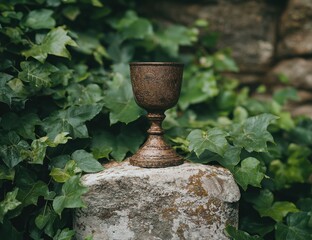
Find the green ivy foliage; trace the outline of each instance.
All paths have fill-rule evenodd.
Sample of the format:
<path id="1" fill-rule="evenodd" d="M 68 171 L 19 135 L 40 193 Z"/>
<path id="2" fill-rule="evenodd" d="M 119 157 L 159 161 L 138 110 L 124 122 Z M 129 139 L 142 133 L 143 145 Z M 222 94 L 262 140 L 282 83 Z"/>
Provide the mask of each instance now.
<path id="1" fill-rule="evenodd" d="M 249 98 L 247 88 L 239 88 L 239 81 L 225 77 L 220 73 L 226 71 L 239 71 L 227 50 L 211 51 L 212 35 L 199 37 L 199 28 L 207 28 L 207 22 L 200 20 L 188 27 L 177 25 L 164 26 L 138 14 L 136 10 L 137 1 L 63 0 L 9 0 L 0 3 L 0 209 L 0 234 L 3 239 L 73 239 L 75 232 L 71 229 L 72 209 L 85 207 L 81 197 L 88 189 L 80 184 L 81 174 L 103 171 L 102 163 L 113 160 L 121 161 L 135 152 L 144 141 L 147 124 L 143 116 L 145 112 L 135 104 L 130 85 L 128 63 L 132 61 L 181 61 L 186 64 L 183 86 L 178 106 L 166 112 L 167 117 L 164 124 L 168 139 L 182 156 L 193 162 L 219 164 L 229 169 L 233 174 L 242 191 L 242 199 L 240 205 L 240 231 L 229 226 L 226 233 L 234 239 L 311 239 L 311 171 L 312 121 L 303 117 L 295 120 L 281 107 L 287 100 L 297 98 L 295 90 L 288 87 L 276 93 L 272 101 L 264 102 Z"/>

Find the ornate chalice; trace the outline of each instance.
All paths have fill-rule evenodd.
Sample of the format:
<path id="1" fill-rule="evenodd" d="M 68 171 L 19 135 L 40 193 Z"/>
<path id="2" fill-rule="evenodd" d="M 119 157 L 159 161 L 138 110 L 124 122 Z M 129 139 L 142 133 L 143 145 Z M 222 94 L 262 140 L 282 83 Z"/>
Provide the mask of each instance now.
<path id="1" fill-rule="evenodd" d="M 165 142 L 163 137 L 164 131 L 161 125 L 165 117 L 164 111 L 176 105 L 180 94 L 184 64 L 173 62 L 134 62 L 130 64 L 130 73 L 133 92 L 137 104 L 148 112 L 147 117 L 151 124 L 148 130 L 148 138 L 144 144 L 130 159 L 130 164 L 141 167 L 152 168 L 156 168 L 180 165 L 183 163 L 183 158 L 176 154 L 175 150 Z"/>

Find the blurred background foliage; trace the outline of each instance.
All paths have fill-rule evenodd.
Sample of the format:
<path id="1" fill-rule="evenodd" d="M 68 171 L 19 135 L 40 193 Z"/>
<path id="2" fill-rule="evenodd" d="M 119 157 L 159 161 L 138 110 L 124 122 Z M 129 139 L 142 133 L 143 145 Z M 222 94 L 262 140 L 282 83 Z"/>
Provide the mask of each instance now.
<path id="1" fill-rule="evenodd" d="M 287 86 L 276 93 L 269 102 L 249 98 L 249 88 L 240 86 L 237 79 L 226 77 L 221 73 L 240 71 L 231 57 L 230 49 L 215 50 L 216 36 L 212 34 L 200 35 L 200 29 L 208 29 L 208 22 L 198 19 L 192 26 L 164 25 L 136 12 L 138 1 L 62 0 L 13 0 L 0 2 L 0 134 L 0 234 L 3 239 L 73 239 L 75 233 L 72 229 L 72 209 L 84 207 L 80 196 L 88 191 L 80 182 L 81 174 L 102 171 L 104 162 L 121 161 L 135 152 L 144 141 L 148 124 L 141 109 L 134 102 L 130 83 L 128 63 L 132 61 L 179 61 L 185 63 L 184 80 L 180 100 L 176 107 L 167 111 L 164 126 L 167 131 L 167 139 L 188 161 L 222 165 L 230 170 L 241 188 L 242 196 L 240 204 L 240 223 L 239 230 L 229 226 L 225 232 L 234 239 L 310 239 L 312 235 L 311 199 L 311 172 L 312 120 L 306 117 L 292 118 L 289 112 L 283 110 L 283 106 L 288 100 L 297 98 L 296 90 Z M 256 91 L 265 92 L 265 88 L 261 85 Z"/>

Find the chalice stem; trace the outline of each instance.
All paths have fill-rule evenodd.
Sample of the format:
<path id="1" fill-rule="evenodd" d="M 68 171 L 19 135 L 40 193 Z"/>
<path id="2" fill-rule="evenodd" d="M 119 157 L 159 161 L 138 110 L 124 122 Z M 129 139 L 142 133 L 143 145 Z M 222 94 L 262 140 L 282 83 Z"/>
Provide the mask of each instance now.
<path id="1" fill-rule="evenodd" d="M 162 123 L 165 118 L 165 114 L 162 112 L 158 113 L 148 113 L 147 116 L 148 120 L 149 118 L 150 123 L 150 127 L 147 132 L 151 135 L 162 135 L 164 134 L 164 130 L 162 128 Z"/>
<path id="2" fill-rule="evenodd" d="M 165 141 L 163 137 L 164 131 L 161 126 L 162 122 L 165 118 L 165 114 L 162 112 L 154 112 L 146 114 L 150 122 L 150 127 L 147 132 L 149 134 L 147 139 L 143 146 L 139 149 L 137 153 L 130 158 L 130 162 L 132 165 L 149 168 L 155 168 L 173 166 L 179 165 L 183 163 L 183 159 L 181 156 L 177 155 L 175 151 Z"/>

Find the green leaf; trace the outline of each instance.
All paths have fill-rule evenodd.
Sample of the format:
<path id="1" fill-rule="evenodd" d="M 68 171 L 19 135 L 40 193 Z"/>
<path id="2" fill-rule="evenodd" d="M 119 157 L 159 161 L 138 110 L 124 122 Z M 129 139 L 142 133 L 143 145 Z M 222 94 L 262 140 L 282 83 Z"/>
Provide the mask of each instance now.
<path id="1" fill-rule="evenodd" d="M 33 140 L 36 138 L 35 133 L 35 127 L 41 124 L 41 120 L 39 118 L 37 114 L 31 113 L 27 113 L 29 114 L 24 114 L 21 116 L 19 116 L 19 120 L 18 123 L 19 123 L 16 130 L 17 133 L 24 138 Z"/>
<path id="2" fill-rule="evenodd" d="M 53 240 L 71 240 L 75 235 L 75 231 L 73 230 L 68 229 L 70 228 L 66 228 L 62 230 L 59 230 L 57 234 L 53 237 Z"/>
<path id="3" fill-rule="evenodd" d="M 25 159 L 26 159 L 27 155 L 25 154 L 28 150 L 29 146 L 27 142 L 23 140 L 20 140 L 20 137 L 14 132 L 9 132 L 7 136 L 3 136 L 3 137 L 2 141 L 5 138 L 8 145 L 1 145 L 0 148 L 0 156 L 5 164 L 10 168 L 12 168 Z"/>
<path id="4" fill-rule="evenodd" d="M 279 103 L 279 104 L 284 105 L 288 100 L 292 100 L 297 101 L 299 100 L 299 95 L 298 97 L 297 90 L 295 88 L 291 87 L 287 87 L 275 92 L 274 91 L 273 99 Z"/>
<path id="5" fill-rule="evenodd" d="M 123 160 L 128 152 L 135 153 L 145 138 L 143 134 L 135 128 L 130 125 L 122 128 L 120 133 L 117 136 L 107 131 L 98 131 L 93 137 L 91 146 L 92 152 L 96 158 L 104 158 L 102 157 L 108 158 L 109 153 L 115 160 L 119 161 Z"/>
<path id="6" fill-rule="evenodd" d="M 117 29 L 120 33 L 120 34 L 123 38 L 124 39 L 143 39 L 149 36 L 153 33 L 153 28 L 149 20 L 143 18 L 139 18 L 135 12 L 130 10 L 128 11 L 127 11 L 123 18 L 121 18 L 118 22 L 114 23 L 112 23 L 113 27 Z"/>
<path id="7" fill-rule="evenodd" d="M 54 19 L 51 17 L 53 13 L 53 11 L 48 9 L 37 9 L 39 10 L 34 10 L 30 12 L 29 13 L 26 17 L 24 24 L 24 26 L 29 27 L 33 29 L 50 29 L 54 27 L 56 23 Z"/>
<path id="8" fill-rule="evenodd" d="M 235 167 L 234 171 L 234 175 L 235 179 L 240 186 L 246 191 L 248 185 L 251 185 L 255 187 L 261 187 L 260 183 L 265 175 L 264 172 L 265 172 L 263 168 L 261 166 L 260 161 L 255 158 L 251 157 L 249 157 L 241 161 L 241 166 L 239 166 Z"/>
<path id="9" fill-rule="evenodd" d="M 39 139 L 37 139 L 32 141 L 31 147 L 31 151 L 29 153 L 30 163 L 35 164 L 41 164 L 42 166 L 43 162 L 44 158 L 45 158 L 47 145 L 46 143 L 47 137 L 43 137 Z"/>
<path id="10" fill-rule="evenodd" d="M 213 57 L 214 57 L 214 66 L 217 71 L 231 71 L 236 72 L 239 70 L 234 60 L 229 56 L 227 52 L 223 51 L 221 51 L 216 53 L 215 53 Z"/>
<path id="11" fill-rule="evenodd" d="M 275 160 L 271 161 L 269 166 L 270 172 L 274 174 L 274 182 L 277 189 L 285 188 L 289 187 L 292 183 L 301 183 L 308 182 L 312 171 L 312 164 L 309 158 L 311 154 L 311 150 L 307 147 L 302 146 L 294 144 L 290 144 L 287 151 L 288 157 L 287 161 L 283 162 L 279 160 Z"/>
<path id="12" fill-rule="evenodd" d="M 21 80 L 25 82 L 29 82 L 32 86 L 36 88 L 49 87 L 51 84 L 51 80 L 50 75 L 58 70 L 56 67 L 48 63 L 42 64 L 38 62 L 30 61 L 25 61 L 20 64 L 22 70 L 23 71 L 19 72 L 18 76 Z"/>
<path id="13" fill-rule="evenodd" d="M 237 230 L 235 227 L 231 226 L 227 226 L 225 230 L 227 234 L 227 235 L 231 237 L 231 239 L 236 240 L 262 240 L 264 239 L 258 236 L 250 236 L 248 233 L 241 230 Z"/>
<path id="14" fill-rule="evenodd" d="M 69 173 L 60 168 L 52 168 L 52 169 L 49 175 L 53 178 L 54 181 L 61 183 L 65 182 L 72 176 Z"/>
<path id="15" fill-rule="evenodd" d="M 52 176 L 52 177 L 55 181 L 60 183 L 65 182 L 71 177 L 75 175 L 76 173 L 81 172 L 81 169 L 77 167 L 77 163 L 73 160 L 68 160 L 65 165 L 64 169 L 59 168 L 57 167 L 53 167 L 49 175 Z"/>
<path id="16" fill-rule="evenodd" d="M 266 216 L 270 217 L 276 221 L 277 222 L 281 222 L 286 215 L 291 212 L 297 212 L 299 211 L 295 205 L 295 204 L 290 202 L 284 201 L 280 201 L 282 202 L 274 202 L 272 206 L 270 208 L 263 210 L 260 212 L 261 216 Z"/>
<path id="17" fill-rule="evenodd" d="M 8 180 L 12 181 L 13 180 L 15 175 L 15 171 L 14 169 L 10 169 L 6 166 L 4 165 L 0 165 L 0 180 Z"/>
<path id="18" fill-rule="evenodd" d="M 51 211 L 50 207 L 46 207 L 35 219 L 35 223 L 37 227 L 41 230 L 46 226 L 49 222 L 54 221 L 56 213 L 55 215 L 55 213 Z"/>
<path id="19" fill-rule="evenodd" d="M 73 21 L 77 18 L 80 13 L 81 13 L 79 8 L 76 6 L 69 6 L 65 8 L 64 8 L 62 12 L 65 17 L 72 21 Z"/>
<path id="20" fill-rule="evenodd" d="M 68 104 L 77 105 L 83 105 L 94 104 L 102 100 L 103 98 L 103 90 L 96 84 L 89 84 L 86 86 L 81 85 L 83 84 L 73 84 L 67 88 L 68 98 L 67 96 L 68 102 Z"/>
<path id="21" fill-rule="evenodd" d="M 84 150 L 76 150 L 72 155 L 72 159 L 76 162 L 79 168 L 83 171 L 88 173 L 92 173 L 101 171 L 104 169 L 100 163 L 94 158 L 92 154 L 87 152 Z"/>
<path id="22" fill-rule="evenodd" d="M 260 115 L 248 118 L 243 123 L 234 125 L 230 135 L 232 137 L 234 145 L 236 146 L 245 148 L 248 152 L 256 151 L 257 152 L 263 152 L 267 151 L 267 142 L 274 142 L 272 135 L 267 131 L 268 125 L 278 118 L 270 114 L 265 113 Z"/>
<path id="23" fill-rule="evenodd" d="M 276 221 L 277 222 L 282 222 L 283 219 L 288 213 L 293 212 L 297 212 L 299 211 L 293 203 L 285 201 L 279 201 L 273 202 L 274 200 L 273 194 L 267 189 L 263 189 L 265 190 L 261 190 L 259 195 L 257 196 L 251 197 L 253 196 L 247 197 L 247 201 L 253 203 L 253 207 L 258 211 L 261 217 L 269 217 Z"/>
<path id="24" fill-rule="evenodd" d="M 60 216 L 64 208 L 76 208 L 85 207 L 85 205 L 80 197 L 87 192 L 87 188 L 81 185 L 80 181 L 79 176 L 73 176 L 67 182 L 66 181 L 62 187 L 62 194 L 61 196 L 57 196 L 53 201 L 53 208 L 55 212 Z"/>
<path id="25" fill-rule="evenodd" d="M 23 238 L 23 233 L 17 231 L 17 230 L 12 224 L 10 220 L 4 219 L 3 224 L 0 224 L 0 232 L 1 236 L 5 236 L 5 240 L 22 240 Z"/>
<path id="26" fill-rule="evenodd" d="M 218 158 L 217 161 L 224 167 L 228 169 L 232 172 L 234 171 L 234 168 L 240 161 L 241 148 L 237 147 L 234 147 L 230 145 L 229 146 L 226 150 L 223 157 L 222 158 Z"/>
<path id="27" fill-rule="evenodd" d="M 130 80 L 126 80 L 120 73 L 116 73 L 112 81 L 108 82 L 108 89 L 104 93 L 105 97 L 104 99 L 105 105 L 110 111 L 110 120 L 111 124 L 115 124 L 119 121 L 127 124 L 137 119 L 142 115 L 144 111 L 140 108 L 138 106 L 135 102 L 132 91 Z"/>
<path id="28" fill-rule="evenodd" d="M 64 132 L 68 132 L 72 138 L 84 138 L 88 137 L 88 131 L 85 122 L 95 117 L 101 110 L 102 106 L 98 104 L 91 104 L 93 105 L 73 106 L 68 108 L 64 110 L 55 111 L 55 112 L 51 114 L 48 118 L 44 119 L 43 124 L 44 130 L 47 132 L 50 139 L 54 139 L 58 134 Z"/>
<path id="29" fill-rule="evenodd" d="M 198 69 L 188 69 L 188 67 L 185 71 L 185 75 L 184 79 L 182 83 L 181 95 L 178 103 L 180 107 L 184 110 L 190 105 L 200 103 L 212 98 L 216 96 L 219 92 L 216 79 L 214 73 L 211 71 L 198 71 Z"/>
<path id="30" fill-rule="evenodd" d="M 286 224 L 281 223 L 277 223 L 276 226 L 275 236 L 276 240 L 304 240 L 311 239 L 312 237 L 311 215 L 310 213 L 303 212 L 299 212 L 297 213 L 293 213 L 288 215 L 287 217 Z"/>
<path id="31" fill-rule="evenodd" d="M 188 135 L 187 139 L 190 143 L 189 145 L 189 149 L 194 151 L 195 152 L 197 156 L 199 156 L 206 150 L 219 154 L 220 156 L 224 156 L 224 154 L 229 146 L 229 145 L 226 139 L 227 133 L 222 130 L 217 128 L 212 128 L 214 129 L 210 129 L 206 132 L 203 131 L 198 129 L 193 131 Z"/>
<path id="32" fill-rule="evenodd" d="M 312 198 L 303 198 L 299 200 L 297 204 L 297 205 L 300 209 L 300 210 L 308 212 L 312 212 Z"/>
<path id="33" fill-rule="evenodd" d="M 38 198 L 42 196 L 46 198 L 46 199 L 50 199 L 52 195 L 51 191 L 50 193 L 46 183 L 42 181 L 38 181 L 34 182 L 30 182 L 21 184 L 18 184 L 19 190 L 18 194 L 18 198 L 22 203 L 23 207 L 30 205 L 37 205 L 38 199 Z"/>
<path id="34" fill-rule="evenodd" d="M 3 221 L 5 214 L 9 211 L 14 209 L 20 205 L 22 203 L 16 199 L 17 194 L 19 190 L 20 189 L 16 188 L 11 192 L 8 192 L 5 197 L 3 201 L 0 202 L 0 222 L 3 223 Z"/>
<path id="35" fill-rule="evenodd" d="M 194 28 L 187 28 L 186 26 L 176 25 L 171 25 L 168 27 L 164 28 L 154 34 L 156 35 L 153 36 L 153 40 L 171 56 L 176 57 L 178 56 L 179 47 L 182 46 L 188 46 L 192 45 L 192 43 L 197 41 L 198 33 L 198 29 Z"/>
<path id="36" fill-rule="evenodd" d="M 77 45 L 74 40 L 67 35 L 68 31 L 64 30 L 62 27 L 58 27 L 53 29 L 46 35 L 41 44 L 32 46 L 32 48 L 21 53 L 27 58 L 32 57 L 36 59 L 42 63 L 44 63 L 48 55 L 49 54 L 61 57 L 70 58 L 71 57 L 69 51 L 66 49 L 66 45 L 73 46 L 77 46 Z"/>
<path id="37" fill-rule="evenodd" d="M 251 234 L 259 234 L 260 236 L 264 236 L 269 233 L 273 231 L 275 223 L 269 218 L 261 218 L 257 212 L 248 211 L 248 214 L 241 214 L 240 223 L 239 221 L 240 227 L 240 229 L 242 229 L 247 232 Z M 240 200 L 243 201 L 245 200 Z"/>

